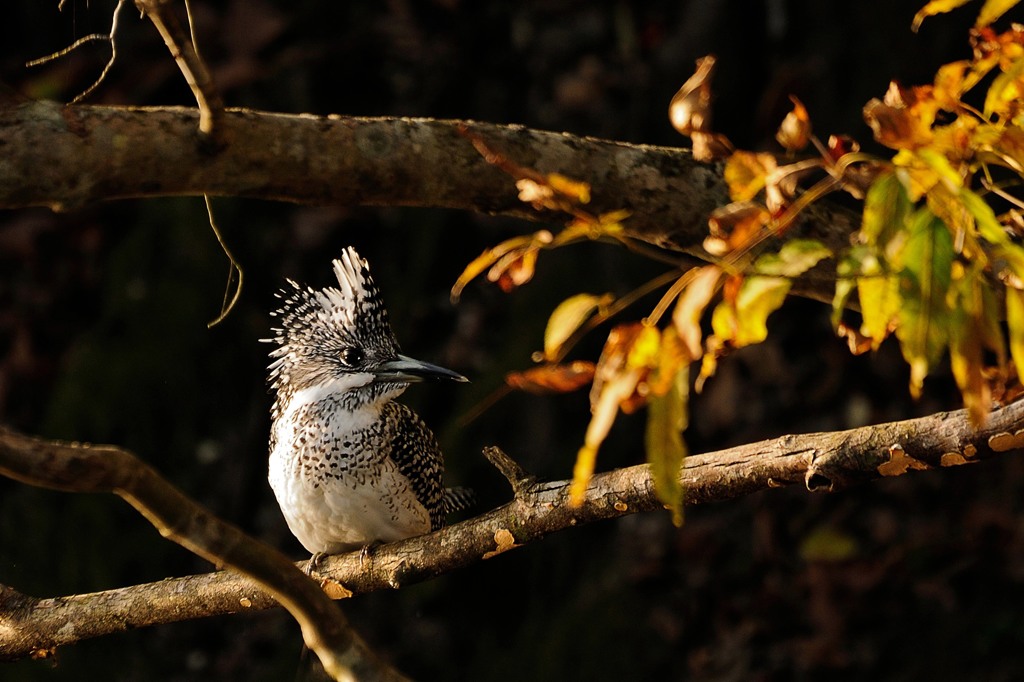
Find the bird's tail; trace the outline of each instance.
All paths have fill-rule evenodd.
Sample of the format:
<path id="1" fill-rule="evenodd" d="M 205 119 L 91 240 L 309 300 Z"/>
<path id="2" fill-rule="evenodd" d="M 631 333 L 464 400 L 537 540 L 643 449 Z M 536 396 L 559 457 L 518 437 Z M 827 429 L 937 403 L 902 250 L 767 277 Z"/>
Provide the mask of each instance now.
<path id="1" fill-rule="evenodd" d="M 443 502 L 442 502 L 445 515 L 475 508 L 478 504 L 478 500 L 476 494 L 472 489 L 464 487 L 445 488 Z"/>

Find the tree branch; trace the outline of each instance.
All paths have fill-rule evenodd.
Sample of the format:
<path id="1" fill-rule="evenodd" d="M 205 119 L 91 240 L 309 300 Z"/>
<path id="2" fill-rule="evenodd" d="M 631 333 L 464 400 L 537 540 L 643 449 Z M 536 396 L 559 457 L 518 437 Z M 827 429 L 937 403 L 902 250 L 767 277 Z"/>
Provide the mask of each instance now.
<path id="1" fill-rule="evenodd" d="M 626 208 L 632 215 L 624 224 L 629 236 L 658 246 L 708 259 L 701 245 L 707 234 L 707 219 L 712 209 L 730 202 L 720 167 L 696 162 L 688 150 L 608 141 L 505 125 L 425 119 L 287 115 L 232 109 L 218 123 L 220 148 L 211 151 L 196 132 L 198 115 L 195 109 L 66 106 L 51 102 L 33 102 L 0 110 L 0 144 L 5 157 L 0 166 L 0 208 L 47 206 L 62 211 L 105 199 L 178 195 L 225 195 L 315 204 L 441 207 L 559 222 L 563 216 L 538 213 L 519 200 L 513 179 L 486 161 L 457 130 L 463 125 L 508 159 L 542 173 L 558 172 L 591 184 L 593 198 L 587 210 L 597 213 Z M 860 219 L 850 212 L 821 202 L 804 211 L 802 224 L 788 232 L 817 238 L 836 250 L 846 246 Z M 831 301 L 834 282 L 826 267 L 804 276 L 794 291 Z"/>
<path id="2" fill-rule="evenodd" d="M 984 428 L 972 429 L 965 410 L 839 432 L 788 436 L 687 458 L 682 476 L 689 505 L 733 499 L 762 490 L 799 483 L 812 492 L 831 492 L 871 479 L 971 463 L 1000 454 L 1024 449 L 1024 400 L 992 412 Z M 372 549 L 367 557 L 354 553 L 324 558 L 321 567 L 325 585 L 336 597 L 405 586 L 463 567 L 570 527 L 644 511 L 660 509 L 646 464 L 594 475 L 582 506 L 573 510 L 567 503 L 569 481 L 537 483 L 498 450 L 487 453 L 514 487 L 515 499 L 504 506 L 437 532 Z M 276 602 L 254 582 L 230 571 L 178 578 L 102 592 L 49 599 L 32 598 L 0 586 L 0 659 L 14 659 L 83 639 L 132 628 L 275 606 Z M 87 469 L 74 473 L 88 478 Z"/>
<path id="3" fill-rule="evenodd" d="M 317 654 L 329 674 L 336 680 L 362 679 L 362 673 L 372 670 L 378 679 L 404 679 L 378 662 L 370 649 L 349 626 L 341 612 L 316 585 L 277 550 L 246 536 L 239 529 L 217 518 L 189 498 L 128 451 L 116 447 L 61 443 L 28 437 L 0 425 L 0 473 L 27 484 L 73 492 L 113 492 L 127 501 L 159 530 L 161 534 L 216 565 L 224 565 L 249 576 L 292 614 L 300 625 L 306 645 Z M 27 646 L 34 656 L 53 647 L 40 644 L 37 624 L 23 617 L 33 602 L 6 587 L 0 593 L 0 659 Z M 97 623 L 94 616 L 70 628 L 90 637 Z"/>

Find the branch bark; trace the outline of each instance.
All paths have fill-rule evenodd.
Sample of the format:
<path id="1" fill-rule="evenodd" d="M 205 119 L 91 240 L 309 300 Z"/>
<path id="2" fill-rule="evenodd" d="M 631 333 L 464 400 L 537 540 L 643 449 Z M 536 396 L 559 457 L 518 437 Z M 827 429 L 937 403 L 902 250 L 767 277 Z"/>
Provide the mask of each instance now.
<path id="1" fill-rule="evenodd" d="M 463 125 L 497 151 L 516 163 L 544 173 L 557 172 L 589 183 L 593 199 L 588 209 L 596 213 L 626 208 L 632 214 L 625 224 L 628 236 L 654 245 L 707 259 L 701 245 L 707 234 L 707 217 L 714 208 L 730 202 L 720 167 L 696 162 L 688 150 L 609 141 L 506 125 L 426 119 L 289 115 L 230 109 L 218 123 L 218 147 L 212 150 L 197 131 L 198 115 L 196 109 L 67 106 L 52 102 L 32 102 L 0 109 L 0 147 L 5 151 L 0 167 L 0 208 L 43 206 L 65 211 L 99 200 L 176 195 L 226 195 L 315 204 L 377 205 L 451 208 L 537 220 L 560 221 L 561 216 L 538 213 L 520 201 L 512 178 L 488 163 L 457 130 Z M 803 212 L 802 223 L 789 231 L 818 239 L 836 250 L 845 246 L 860 220 L 852 212 L 820 202 Z M 834 281 L 827 268 L 819 268 L 798 281 L 795 292 L 831 300 Z"/>
<path id="2" fill-rule="evenodd" d="M 983 428 L 973 429 L 964 410 L 839 432 L 787 436 L 687 458 L 682 477 L 690 506 L 731 499 L 766 489 L 801 484 L 810 492 L 833 492 L 871 479 L 973 463 L 994 456 L 1024 449 L 1024 400 L 993 412 Z M 489 455 L 512 485 L 515 495 L 511 502 L 482 515 L 426 535 L 372 549 L 365 558 L 359 552 L 325 558 L 321 564 L 322 584 L 335 597 L 409 585 L 483 560 L 570 527 L 660 508 L 646 464 L 599 474 L 592 479 L 583 505 L 575 509 L 567 505 L 569 481 L 538 483 L 496 452 Z M 27 656 L 65 644 L 131 628 L 271 607 L 277 602 L 251 580 L 228 570 L 89 594 L 43 599 L 30 597 L 0 585 L 0 660 Z"/>
<path id="3" fill-rule="evenodd" d="M 350 627 L 339 609 L 280 552 L 243 534 L 239 529 L 213 516 L 128 451 L 116 447 L 61 443 L 28 437 L 0 425 L 0 473 L 27 484 L 74 492 L 112 492 L 126 500 L 159 530 L 161 534 L 216 565 L 225 565 L 248 575 L 291 613 L 300 625 L 306 645 L 317 654 L 329 674 L 336 680 L 365 679 L 366 672 L 372 672 L 375 679 L 404 679 L 379 662 L 368 647 Z M 0 598 L 0 659 L 32 639 L 37 630 L 18 616 L 23 612 L 24 598 L 9 588 L 1 589 Z M 78 622 L 71 629 L 87 636 L 96 624 L 92 619 Z M 28 644 L 33 655 L 45 654 L 50 647 Z"/>

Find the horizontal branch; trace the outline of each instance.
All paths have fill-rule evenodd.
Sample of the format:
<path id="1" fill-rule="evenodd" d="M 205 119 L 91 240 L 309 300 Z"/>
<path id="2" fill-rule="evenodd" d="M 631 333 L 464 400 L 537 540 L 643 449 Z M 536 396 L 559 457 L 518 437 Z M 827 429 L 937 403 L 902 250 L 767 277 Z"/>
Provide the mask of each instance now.
<path id="1" fill-rule="evenodd" d="M 198 114 L 196 109 L 67 106 L 52 102 L 37 101 L 0 109 L 0 147 L 5 155 L 0 167 L 0 209 L 43 205 L 64 211 L 93 202 L 120 198 L 210 194 L 318 204 L 442 207 L 537 220 L 562 221 L 559 215 L 538 213 L 520 201 L 512 178 L 486 161 L 459 130 L 464 127 L 510 161 L 543 173 L 557 172 L 590 184 L 592 199 L 588 209 L 596 213 L 624 209 L 632 214 L 625 224 L 628 235 L 651 244 L 701 257 L 710 211 L 730 201 L 720 166 L 697 162 L 686 149 L 622 143 L 507 125 L 430 119 L 287 115 L 235 109 L 224 112 L 216 149 L 197 134 Z M 846 246 L 859 218 L 847 211 L 819 202 L 804 212 L 803 231 L 836 249 Z M 798 286 L 831 300 L 831 279 L 819 271 L 817 284 Z"/>
<path id="2" fill-rule="evenodd" d="M 832 492 L 869 479 L 966 464 L 1024 448 L 1024 400 L 993 412 L 983 428 L 972 429 L 965 411 L 941 413 L 922 418 L 838 432 L 788 436 L 687 458 L 683 475 L 689 505 L 732 499 L 766 489 L 798 484 L 813 492 Z M 662 507 L 655 496 L 648 466 L 642 465 L 598 474 L 591 480 L 583 506 L 573 509 L 567 503 L 568 481 L 536 483 L 496 452 L 491 457 L 514 486 L 515 499 L 497 509 L 430 534 L 375 548 L 363 557 L 359 552 L 325 558 L 320 566 L 327 592 L 337 597 L 408 585 L 481 561 L 566 528 Z M 96 593 L 46 599 L 32 598 L 0 585 L 0 660 L 17 658 L 83 639 L 82 631 L 93 636 L 132 628 L 275 606 L 275 601 L 252 581 L 229 571 L 166 580 Z"/>

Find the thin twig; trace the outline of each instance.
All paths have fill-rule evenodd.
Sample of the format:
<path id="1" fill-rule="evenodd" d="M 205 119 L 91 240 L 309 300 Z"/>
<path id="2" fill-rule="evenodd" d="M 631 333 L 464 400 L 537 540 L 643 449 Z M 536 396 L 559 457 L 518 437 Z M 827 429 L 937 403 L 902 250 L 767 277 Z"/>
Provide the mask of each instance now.
<path id="1" fill-rule="evenodd" d="M 123 7 L 127 5 L 127 0 L 119 0 L 112 17 L 109 35 L 92 34 L 79 39 L 66 48 L 43 57 L 26 62 L 26 67 L 32 67 L 50 62 L 68 54 L 82 45 L 99 40 L 109 41 L 111 49 L 111 55 L 97 79 L 87 88 L 71 100 L 72 104 L 79 103 L 91 94 L 105 79 L 117 58 L 116 35 L 119 17 Z M 63 0 L 58 7 L 63 10 Z"/>
<path id="2" fill-rule="evenodd" d="M 216 224 L 209 195 L 204 194 L 204 199 L 208 215 L 209 224 L 215 236 L 223 251 L 229 260 L 229 273 L 220 315 L 208 324 L 209 329 L 223 321 L 237 303 L 243 287 L 244 279 L 244 273 L 242 267 L 234 257 Z M 228 301 L 234 271 L 238 272 L 238 282 L 233 297 Z"/>
<path id="3" fill-rule="evenodd" d="M 488 460 L 509 482 L 517 499 L 522 499 L 536 482 L 536 478 L 532 475 L 527 473 L 523 468 L 500 448 L 496 446 L 488 446 L 483 449 L 483 453 Z"/>

